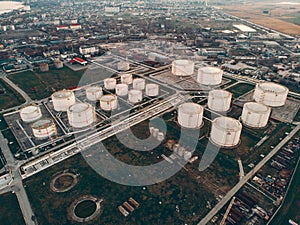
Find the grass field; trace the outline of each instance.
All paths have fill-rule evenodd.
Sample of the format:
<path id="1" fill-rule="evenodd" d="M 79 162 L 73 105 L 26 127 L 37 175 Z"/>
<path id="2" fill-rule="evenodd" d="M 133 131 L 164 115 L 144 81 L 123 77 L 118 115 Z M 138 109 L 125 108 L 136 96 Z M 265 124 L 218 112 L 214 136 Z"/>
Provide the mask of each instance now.
<path id="1" fill-rule="evenodd" d="M 75 72 L 66 67 L 58 70 L 56 69 L 52 69 L 48 72 L 36 72 L 28 71 L 11 75 L 10 74 L 9 78 L 29 95 L 33 99 L 37 99 L 37 100 L 45 98 L 50 96 L 53 92 L 58 90 L 72 88 L 75 86 L 77 86 L 84 71 Z"/>
<path id="2" fill-rule="evenodd" d="M 296 173 L 295 171 L 294 179 L 291 184 L 290 189 L 284 202 L 282 207 L 279 212 L 269 225 L 289 225 L 288 220 L 291 219 L 298 223 L 300 222 L 300 215 L 299 211 L 300 205 L 300 179 L 299 181 L 300 173 L 300 166 L 298 166 Z"/>
<path id="3" fill-rule="evenodd" d="M 158 224 L 162 223 L 171 224 L 183 224 L 183 221 L 189 221 L 189 224 L 193 224 L 199 219 L 199 215 L 203 215 L 207 210 L 205 207 L 206 201 L 212 198 L 211 194 L 203 189 L 194 179 L 187 179 L 183 182 L 183 178 L 188 176 L 184 170 L 171 178 L 161 183 L 145 187 L 136 187 L 126 186 L 114 183 L 100 176 L 87 165 L 80 155 L 78 155 L 35 176 L 25 181 L 28 195 L 40 225 L 52 224 L 50 225 L 62 225 L 77 224 L 68 220 L 67 215 L 67 210 L 73 201 L 84 195 L 92 195 L 104 199 L 103 206 L 103 212 L 101 216 L 87 224 L 104 224 L 109 225 L 122 224 L 126 225 L 133 224 L 137 225 L 142 224 Z M 57 172 L 69 168 L 75 168 L 80 175 L 79 182 L 71 191 L 64 193 L 55 193 L 50 190 L 49 185 L 52 176 Z M 135 198 L 140 204 L 139 208 L 126 218 L 116 208 L 130 197 Z M 176 211 L 176 204 L 180 209 L 180 213 Z"/>
<path id="4" fill-rule="evenodd" d="M 18 203 L 16 196 L 12 194 L 3 194 L 5 195 L 0 195 L 0 224 L 3 225 L 24 225 L 25 223 L 20 209 Z"/>
<path id="5" fill-rule="evenodd" d="M 0 94 L 0 110 L 5 109 L 6 109 L 17 106 L 25 102 L 23 98 L 17 93 L 8 85 L 2 80 L 0 78 L 0 89 L 4 89 L 6 93 Z"/>
<path id="6" fill-rule="evenodd" d="M 246 83 L 239 83 L 233 86 L 226 90 L 232 93 L 234 98 L 237 98 L 241 96 L 254 89 L 254 85 Z"/>

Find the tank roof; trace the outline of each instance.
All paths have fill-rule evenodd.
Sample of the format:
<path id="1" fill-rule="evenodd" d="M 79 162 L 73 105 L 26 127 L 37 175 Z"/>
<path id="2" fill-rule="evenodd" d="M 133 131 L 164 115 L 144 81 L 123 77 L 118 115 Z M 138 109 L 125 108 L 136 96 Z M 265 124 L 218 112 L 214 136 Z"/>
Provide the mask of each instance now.
<path id="1" fill-rule="evenodd" d="M 211 94 L 215 97 L 219 97 L 221 98 L 233 96 L 231 95 L 233 94 L 225 90 L 213 90 L 208 93 Z"/>
<path id="2" fill-rule="evenodd" d="M 241 129 L 242 127 L 241 123 L 237 120 L 229 117 L 219 117 L 213 120 L 213 124 L 214 124 L 220 128 L 226 131 L 237 131 Z"/>
<path id="3" fill-rule="evenodd" d="M 222 70 L 216 67 L 212 67 L 208 66 L 209 67 L 203 67 L 198 70 L 202 70 L 203 72 L 211 74 L 216 73 L 222 72 Z"/>
<path id="4" fill-rule="evenodd" d="M 63 90 L 56 92 L 52 94 L 53 97 L 58 98 L 65 98 L 69 97 L 74 94 L 73 91 L 69 90 Z"/>
<path id="5" fill-rule="evenodd" d="M 263 104 L 254 102 L 247 102 L 249 103 L 245 103 L 244 106 L 245 107 L 251 111 L 258 112 L 266 112 L 270 110 L 271 109 L 267 106 Z"/>
<path id="6" fill-rule="evenodd" d="M 69 108 L 69 111 L 71 112 L 80 113 L 78 112 L 83 112 L 91 107 L 92 106 L 86 103 L 78 103 L 73 105 L 72 104 Z"/>
<path id="7" fill-rule="evenodd" d="M 39 106 L 35 105 L 29 105 L 31 106 L 27 106 L 21 109 L 20 111 L 21 113 L 25 113 L 29 114 L 32 113 L 38 109 L 39 109 Z"/>
<path id="8" fill-rule="evenodd" d="M 195 103 L 183 103 L 185 104 L 181 104 L 179 107 L 180 110 L 185 113 L 190 114 L 194 114 L 201 113 L 203 111 L 203 107 L 202 106 Z"/>
<path id="9" fill-rule="evenodd" d="M 86 91 L 91 92 L 100 91 L 103 89 L 99 86 L 90 86 L 86 88 Z"/>
<path id="10" fill-rule="evenodd" d="M 173 63 L 180 65 L 187 65 L 193 63 L 193 61 L 189 60 L 179 59 L 181 60 L 174 60 Z"/>
<path id="11" fill-rule="evenodd" d="M 258 86 L 259 87 L 265 91 L 273 92 L 282 93 L 288 91 L 288 88 L 282 85 L 276 83 L 270 82 L 266 82 L 262 83 L 259 83 Z"/>
<path id="12" fill-rule="evenodd" d="M 103 95 L 100 100 L 100 101 L 105 102 L 109 102 L 113 100 L 116 100 L 118 98 L 114 95 L 109 94 L 107 95 Z"/>
<path id="13" fill-rule="evenodd" d="M 53 121 L 49 119 L 42 119 L 40 120 L 39 120 L 34 123 L 33 123 L 31 127 L 34 129 L 40 129 L 49 127 L 53 125 Z"/>

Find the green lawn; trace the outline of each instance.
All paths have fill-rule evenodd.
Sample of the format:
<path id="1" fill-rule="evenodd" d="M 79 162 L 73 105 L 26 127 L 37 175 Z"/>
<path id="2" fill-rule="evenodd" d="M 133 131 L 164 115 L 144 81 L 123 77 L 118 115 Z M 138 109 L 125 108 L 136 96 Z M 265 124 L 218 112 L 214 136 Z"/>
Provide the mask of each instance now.
<path id="1" fill-rule="evenodd" d="M 28 94 L 32 99 L 42 99 L 50 96 L 53 92 L 58 90 L 71 88 L 78 85 L 79 82 L 84 71 L 75 72 L 66 67 L 62 69 L 52 69 L 48 72 L 38 72 L 28 71 L 16 74 L 10 75 L 9 78 Z"/>
<path id="2" fill-rule="evenodd" d="M 0 110 L 5 109 L 6 109 L 17 106 L 25 102 L 23 98 L 17 93 L 8 85 L 2 80 L 0 80 L 0 88 L 1 90 L 5 90 L 5 93 L 1 94 L 0 95 Z"/>
<path id="3" fill-rule="evenodd" d="M 237 98 L 241 96 L 254 89 L 254 85 L 245 83 L 240 83 L 232 87 L 226 90 L 232 93 L 234 98 Z"/>
<path id="4" fill-rule="evenodd" d="M 20 209 L 18 203 L 17 199 L 15 195 L 8 193 L 10 194 L 1 195 L 0 198 L 0 224 L 3 225 L 24 225 L 25 223 Z"/>
<path id="5" fill-rule="evenodd" d="M 270 224 L 271 225 L 286 225 L 290 224 L 288 223 L 289 219 L 291 219 L 298 223 L 300 222 L 300 215 L 299 211 L 300 205 L 300 178 L 299 180 L 300 174 L 300 167 L 299 165 L 295 173 L 294 178 L 291 184 L 289 191 L 283 204 L 282 207 Z"/>

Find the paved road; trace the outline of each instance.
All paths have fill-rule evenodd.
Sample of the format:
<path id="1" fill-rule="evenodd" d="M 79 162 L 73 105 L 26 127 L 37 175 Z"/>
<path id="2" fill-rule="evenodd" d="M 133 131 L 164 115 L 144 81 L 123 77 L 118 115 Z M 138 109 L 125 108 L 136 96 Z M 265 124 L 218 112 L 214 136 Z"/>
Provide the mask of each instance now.
<path id="1" fill-rule="evenodd" d="M 220 202 L 197 224 L 200 225 L 205 225 L 212 219 L 215 214 L 219 212 L 227 203 L 248 181 L 250 179 L 271 159 L 294 135 L 300 130 L 300 125 L 298 125 L 295 129 L 278 144 L 268 155 L 264 158 L 244 177 L 240 180 L 236 186 L 232 188 Z"/>
<path id="2" fill-rule="evenodd" d="M 33 215 L 34 215 L 28 198 L 22 182 L 22 178 L 19 172 L 19 166 L 20 166 L 16 160 L 14 158 L 8 146 L 8 142 L 4 137 L 2 133 L 0 131 L 0 147 L 5 158 L 6 158 L 7 164 L 13 175 L 13 181 L 11 184 L 11 191 L 12 191 L 16 194 L 26 225 L 35 225 L 35 222 L 31 219 Z"/>
<path id="3" fill-rule="evenodd" d="M 12 87 L 15 91 L 16 91 L 25 99 L 26 103 L 28 103 L 32 101 L 32 100 L 27 94 L 27 93 L 17 86 L 17 85 L 7 78 L 7 76 L 3 76 L 5 77 L 2 77 L 2 80 Z"/>

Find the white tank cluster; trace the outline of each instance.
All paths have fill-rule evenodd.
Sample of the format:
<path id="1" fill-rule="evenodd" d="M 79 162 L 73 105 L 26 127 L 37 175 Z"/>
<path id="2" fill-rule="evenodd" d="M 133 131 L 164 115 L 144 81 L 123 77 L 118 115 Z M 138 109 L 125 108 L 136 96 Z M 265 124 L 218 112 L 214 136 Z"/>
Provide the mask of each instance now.
<path id="1" fill-rule="evenodd" d="M 215 119 L 214 119 L 212 123 L 212 127 L 211 129 L 210 138 L 211 142 L 217 145 L 224 147 L 234 147 L 239 144 L 240 140 L 241 130 L 242 132 L 242 127 L 241 123 L 237 120 L 229 117 L 219 117 Z"/>
<path id="2" fill-rule="evenodd" d="M 69 123 L 72 127 L 77 128 L 82 128 L 91 125 L 94 121 L 95 123 L 95 111 L 93 106 L 89 104 L 85 103 L 78 103 L 69 107 L 67 112 Z"/>
<path id="3" fill-rule="evenodd" d="M 213 90 L 209 92 L 208 99 L 208 108 L 215 111 L 221 112 L 225 112 L 229 110 L 231 105 L 232 95 L 230 92 L 223 90 Z"/>
<path id="4" fill-rule="evenodd" d="M 117 84 L 115 89 L 116 91 L 116 95 L 121 96 L 126 96 L 128 93 L 128 85 L 126 84 Z"/>
<path id="5" fill-rule="evenodd" d="M 159 141 L 163 141 L 165 138 L 165 137 L 164 133 L 159 130 L 159 129 L 154 127 L 150 127 L 149 130 L 150 130 L 150 134 Z"/>
<path id="6" fill-rule="evenodd" d="M 133 89 L 140 90 L 144 90 L 145 88 L 146 83 L 145 79 L 141 78 L 137 78 L 133 80 Z"/>
<path id="7" fill-rule="evenodd" d="M 40 107 L 37 105 L 30 105 L 25 107 L 20 110 L 20 116 L 23 122 L 28 123 L 35 121 L 41 118 L 42 117 L 42 113 Z"/>
<path id="8" fill-rule="evenodd" d="M 117 65 L 117 69 L 120 71 L 127 71 L 130 69 L 130 65 L 129 62 L 123 61 L 119 62 Z"/>
<path id="9" fill-rule="evenodd" d="M 103 94 L 102 88 L 99 86 L 91 86 L 86 88 L 86 96 L 89 101 L 96 101 L 100 99 L 100 98 Z"/>
<path id="10" fill-rule="evenodd" d="M 37 139 L 45 139 L 57 134 L 57 130 L 55 125 L 53 121 L 49 119 L 41 119 L 43 120 L 39 120 L 32 124 L 31 127 L 33 134 Z"/>
<path id="11" fill-rule="evenodd" d="M 159 95 L 159 86 L 158 84 L 150 83 L 148 84 L 146 84 L 145 90 L 145 94 L 150 97 L 155 97 Z"/>
<path id="12" fill-rule="evenodd" d="M 101 109 L 105 110 L 106 111 L 110 111 L 116 109 L 117 109 L 118 105 L 118 101 L 117 96 L 108 94 L 109 95 L 103 95 L 100 99 L 100 105 Z"/>
<path id="13" fill-rule="evenodd" d="M 220 69 L 216 67 L 203 67 L 198 70 L 197 81 L 199 83 L 203 85 L 217 85 L 221 83 L 222 81 L 223 71 Z"/>
<path id="14" fill-rule="evenodd" d="M 104 86 L 106 90 L 114 90 L 116 86 L 117 82 L 115 78 L 108 78 L 104 79 Z"/>
<path id="15" fill-rule="evenodd" d="M 181 104 L 178 108 L 178 122 L 182 127 L 195 129 L 200 127 L 202 125 L 203 121 L 203 112 L 204 110 L 202 106 L 195 103 L 183 103 L 185 104 Z"/>
<path id="16" fill-rule="evenodd" d="M 271 108 L 267 106 L 260 103 L 252 102 L 247 102 L 249 103 L 245 103 L 243 109 L 241 117 L 241 119 L 244 125 L 255 128 L 262 128 L 266 126 L 268 122 L 270 116 L 271 110 Z"/>
<path id="17" fill-rule="evenodd" d="M 53 93 L 51 97 L 52 99 L 53 104 L 55 111 L 60 112 L 66 112 L 71 105 L 75 104 L 76 101 L 75 98 L 74 92 L 70 90 L 63 90 Z"/>
<path id="18" fill-rule="evenodd" d="M 133 89 L 129 91 L 128 94 L 128 98 L 129 102 L 134 103 L 134 104 L 137 103 L 141 102 L 143 98 L 143 92 L 141 90 L 137 90 Z"/>
<path id="19" fill-rule="evenodd" d="M 282 85 L 271 82 L 264 82 L 266 83 L 261 83 L 257 84 L 254 92 L 254 96 L 253 97 L 256 102 L 272 107 L 277 107 L 285 105 L 286 101 L 289 91 L 289 89 Z"/>
<path id="20" fill-rule="evenodd" d="M 128 84 L 126 85 L 132 84 L 133 80 L 132 74 L 126 73 L 127 74 L 122 74 L 120 75 L 121 79 L 121 83 L 124 84 Z"/>
<path id="21" fill-rule="evenodd" d="M 189 60 L 174 60 L 172 63 L 172 74 L 176 76 L 189 76 L 193 75 L 194 71 L 194 62 Z"/>

